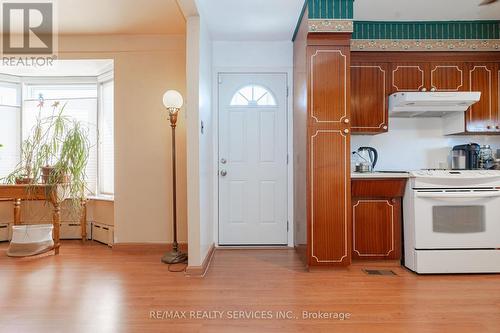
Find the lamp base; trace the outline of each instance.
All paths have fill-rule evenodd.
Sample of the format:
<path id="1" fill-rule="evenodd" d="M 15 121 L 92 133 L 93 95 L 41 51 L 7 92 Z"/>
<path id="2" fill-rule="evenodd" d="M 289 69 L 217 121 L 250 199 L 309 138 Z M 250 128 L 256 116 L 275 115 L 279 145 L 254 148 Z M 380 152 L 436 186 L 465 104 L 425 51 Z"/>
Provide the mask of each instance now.
<path id="1" fill-rule="evenodd" d="M 167 253 L 162 257 L 161 261 L 166 264 L 175 264 L 187 262 L 188 258 L 188 255 L 179 251 L 171 251 Z"/>

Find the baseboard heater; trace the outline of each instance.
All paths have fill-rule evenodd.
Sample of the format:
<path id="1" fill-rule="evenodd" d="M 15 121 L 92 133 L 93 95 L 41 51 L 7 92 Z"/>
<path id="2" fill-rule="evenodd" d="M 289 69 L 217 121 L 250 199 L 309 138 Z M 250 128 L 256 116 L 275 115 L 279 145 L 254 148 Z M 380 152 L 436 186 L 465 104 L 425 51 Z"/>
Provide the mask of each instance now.
<path id="1" fill-rule="evenodd" d="M 105 244 L 111 247 L 113 246 L 114 240 L 114 227 L 112 226 L 107 225 L 99 223 L 93 222 L 92 225 L 92 240 Z"/>

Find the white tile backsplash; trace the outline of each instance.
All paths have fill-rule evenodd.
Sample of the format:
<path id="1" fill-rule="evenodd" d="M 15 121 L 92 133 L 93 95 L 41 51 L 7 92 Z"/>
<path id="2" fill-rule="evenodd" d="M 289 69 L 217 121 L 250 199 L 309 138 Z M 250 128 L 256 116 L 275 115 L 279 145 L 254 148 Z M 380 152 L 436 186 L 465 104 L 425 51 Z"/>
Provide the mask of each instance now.
<path id="1" fill-rule="evenodd" d="M 450 152 L 453 146 L 472 142 L 491 145 L 495 153 L 500 147 L 500 136 L 443 136 L 443 118 L 415 118 L 411 119 L 401 118 L 390 118 L 389 123 L 389 132 L 377 135 L 352 135 L 351 140 L 351 151 L 355 151 L 362 146 L 367 146 L 374 147 L 379 152 L 379 159 L 375 170 L 413 170 L 429 168 L 439 168 L 445 163 L 449 165 L 449 160 Z M 355 159 L 354 155 L 352 161 L 354 166 Z"/>

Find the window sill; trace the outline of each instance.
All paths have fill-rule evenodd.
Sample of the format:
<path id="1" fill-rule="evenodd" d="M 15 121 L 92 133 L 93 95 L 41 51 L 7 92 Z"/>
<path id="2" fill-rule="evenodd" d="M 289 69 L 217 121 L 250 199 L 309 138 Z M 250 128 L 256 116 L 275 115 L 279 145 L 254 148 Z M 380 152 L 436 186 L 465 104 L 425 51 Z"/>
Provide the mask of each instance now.
<path id="1" fill-rule="evenodd" d="M 112 195 L 99 195 L 97 196 L 88 196 L 87 198 L 88 200 L 97 201 L 101 201 L 114 202 L 114 196 Z"/>

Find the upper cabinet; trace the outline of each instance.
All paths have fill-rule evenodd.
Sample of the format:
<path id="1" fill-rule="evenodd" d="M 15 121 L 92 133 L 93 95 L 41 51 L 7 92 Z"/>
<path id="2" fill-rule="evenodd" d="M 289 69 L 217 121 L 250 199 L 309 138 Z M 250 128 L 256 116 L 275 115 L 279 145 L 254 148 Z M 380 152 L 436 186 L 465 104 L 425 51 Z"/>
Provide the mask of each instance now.
<path id="1" fill-rule="evenodd" d="M 353 133 L 381 133 L 388 131 L 388 107 L 387 98 L 389 90 L 389 65 L 386 63 L 353 63 L 351 66 L 351 115 L 352 121 L 351 128 Z"/>
<path id="2" fill-rule="evenodd" d="M 429 84 L 428 68 L 428 64 L 418 63 L 392 63 L 391 70 L 391 88 L 390 86 L 391 93 L 399 92 L 416 91 L 421 91 L 422 89 L 426 89 Z"/>
<path id="3" fill-rule="evenodd" d="M 466 91 L 467 87 L 466 83 L 467 69 L 465 63 L 449 62 L 434 62 L 430 63 L 393 63 L 391 67 L 391 93 L 399 92 L 416 91 Z"/>
<path id="4" fill-rule="evenodd" d="M 496 63 L 467 63 L 468 91 L 481 91 L 481 100 L 469 108 L 466 114 L 466 126 L 467 132 L 476 133 L 500 133 L 500 126 L 499 97 L 500 93 L 499 86 L 499 65 Z"/>
<path id="5" fill-rule="evenodd" d="M 470 91 L 481 91 L 481 100 L 470 108 L 464 115 L 453 120 L 453 125 L 447 133 L 452 134 L 500 134 L 500 57 L 493 54 L 484 55 L 480 53 L 463 53 L 437 54 L 430 52 L 426 54 L 409 52 L 404 54 L 398 53 L 378 54 L 366 52 L 354 52 L 351 68 L 351 83 L 352 133 L 357 134 L 377 134 L 389 131 L 388 98 L 391 94 L 396 93 L 423 91 L 451 92 Z"/>
<path id="6" fill-rule="evenodd" d="M 428 89 L 431 90 L 452 92 L 455 91 L 467 91 L 467 68 L 465 63 L 441 62 L 430 63 L 429 72 L 429 80 Z"/>

